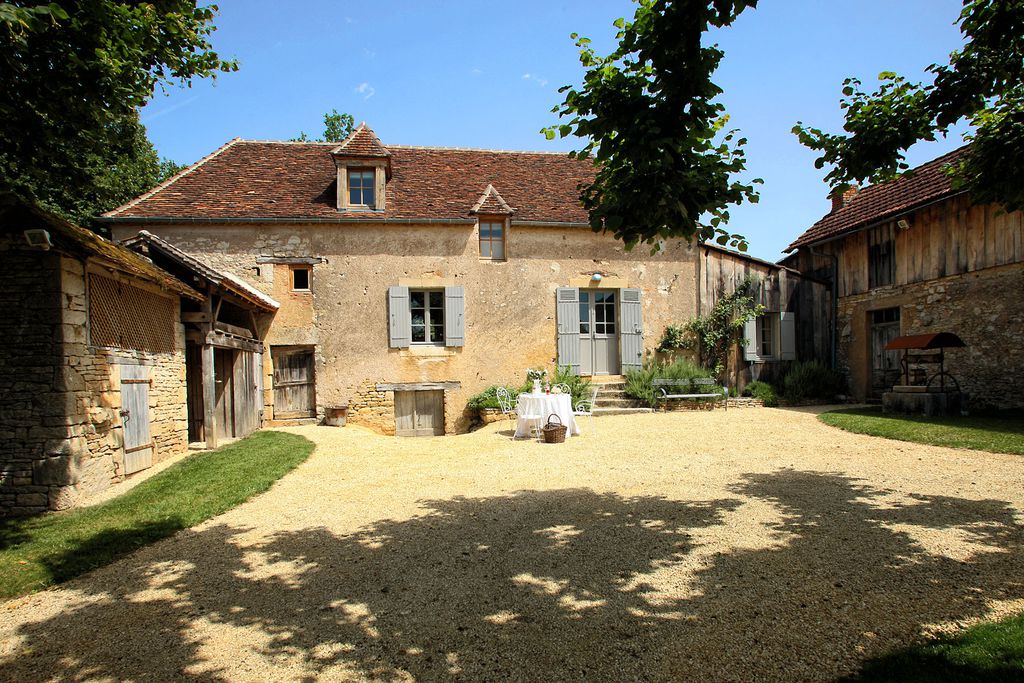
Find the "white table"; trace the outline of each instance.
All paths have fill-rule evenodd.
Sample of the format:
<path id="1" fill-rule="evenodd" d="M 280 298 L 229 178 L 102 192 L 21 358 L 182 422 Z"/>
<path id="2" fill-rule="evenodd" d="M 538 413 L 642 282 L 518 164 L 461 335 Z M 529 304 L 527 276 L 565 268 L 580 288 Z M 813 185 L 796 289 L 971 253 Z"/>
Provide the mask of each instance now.
<path id="1" fill-rule="evenodd" d="M 548 417 L 552 414 L 557 414 L 563 424 L 567 427 L 566 436 L 576 435 L 580 433 L 579 427 L 574 418 L 571 396 L 570 394 L 539 394 L 528 393 L 520 395 L 520 402 L 517 411 L 517 424 L 515 438 L 531 435 L 531 427 L 535 425 L 535 420 L 524 419 L 523 415 L 540 415 L 540 426 L 543 427 L 548 421 Z"/>

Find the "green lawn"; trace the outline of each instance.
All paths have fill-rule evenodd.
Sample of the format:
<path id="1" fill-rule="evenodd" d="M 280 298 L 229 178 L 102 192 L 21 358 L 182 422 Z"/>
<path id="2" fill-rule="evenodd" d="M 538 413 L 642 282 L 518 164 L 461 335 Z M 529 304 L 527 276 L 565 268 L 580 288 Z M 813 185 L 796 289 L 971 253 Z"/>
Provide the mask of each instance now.
<path id="1" fill-rule="evenodd" d="M 829 425 L 853 432 L 893 439 L 949 447 L 974 449 L 1000 453 L 1024 454 L 1024 412 L 1006 412 L 964 417 L 913 417 L 883 414 L 880 408 L 856 408 L 831 411 L 819 415 L 820 420 Z"/>
<path id="2" fill-rule="evenodd" d="M 988 683 L 1018 681 L 1024 680 L 1024 614 L 998 622 L 978 625 L 954 637 L 941 638 L 881 656 L 868 661 L 859 674 L 848 679 L 851 683 L 897 682 L 904 683 L 929 683 L 935 681 L 950 683 L 984 682 Z"/>
<path id="3" fill-rule="evenodd" d="M 307 458 L 314 448 L 312 443 L 297 435 L 270 431 L 257 433 L 243 440 L 215 451 L 194 454 L 134 487 L 123 495 L 95 507 L 28 518 L 0 519 L 0 599 L 39 590 L 105 565 L 141 547 L 224 512 L 269 488 L 274 482 Z"/>

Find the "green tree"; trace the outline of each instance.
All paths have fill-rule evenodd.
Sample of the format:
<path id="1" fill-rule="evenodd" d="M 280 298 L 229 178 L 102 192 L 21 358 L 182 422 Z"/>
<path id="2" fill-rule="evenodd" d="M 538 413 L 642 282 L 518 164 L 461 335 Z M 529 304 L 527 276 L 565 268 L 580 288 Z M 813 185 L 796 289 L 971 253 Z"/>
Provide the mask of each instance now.
<path id="1" fill-rule="evenodd" d="M 315 140 L 317 142 L 342 142 L 349 136 L 354 126 L 354 120 L 351 114 L 345 113 L 338 113 L 335 108 L 329 113 L 324 114 L 324 131 L 323 136 Z M 305 132 L 302 130 L 298 136 L 290 141 L 305 142 L 314 141 Z"/>
<path id="2" fill-rule="evenodd" d="M 616 20 L 618 47 L 606 57 L 596 54 L 588 38 L 573 34 L 585 72 L 582 87 L 563 86 L 564 101 L 552 110 L 569 121 L 543 130 L 548 139 L 572 135 L 586 141 L 582 149 L 573 153 L 574 157 L 592 157 L 597 167 L 595 180 L 581 188 L 581 199 L 593 230 L 611 232 L 630 249 L 640 242 L 655 245 L 669 237 L 715 241 L 747 249 L 744 237 L 726 232 L 730 206 L 747 201 L 756 202 L 758 197 L 752 185 L 733 179 L 745 169 L 744 139 L 725 129 L 728 121 L 723 105 L 715 100 L 722 91 L 711 79 L 724 54 L 717 46 L 702 46 L 702 37 L 712 28 L 728 27 L 746 7 L 755 7 L 757 0 L 639 0 L 633 21 Z"/>
<path id="3" fill-rule="evenodd" d="M 872 93 L 865 92 L 858 78 L 845 79 L 840 107 L 845 110 L 844 134 L 832 134 L 798 123 L 793 130 L 805 146 L 820 152 L 816 167 L 832 166 L 825 180 L 834 187 L 844 187 L 857 180 L 877 182 L 891 179 L 908 168 L 904 152 L 917 142 L 934 140 L 959 122 L 969 122 L 975 131 L 964 137 L 974 142 L 963 161 L 948 170 L 958 186 L 970 189 L 976 202 L 1003 202 L 1010 210 L 1024 207 L 1024 7 L 1024 0 L 965 0 L 957 22 L 966 41 L 963 48 L 950 54 L 948 64 L 933 64 L 926 68 L 930 82 L 912 82 L 903 76 L 890 72 L 879 73 L 880 86 Z"/>
<path id="4" fill-rule="evenodd" d="M 195 0 L 155 0 L 145 3 L 126 0 L 83 0 L 73 3 L 0 2 L 0 121 L 0 183 L 18 192 L 35 197 L 51 208 L 80 222 L 119 203 L 121 196 L 140 193 L 148 185 L 137 185 L 158 162 L 144 135 L 136 112 L 153 94 L 156 86 L 188 85 L 194 80 L 237 69 L 236 62 L 222 60 L 208 42 L 216 6 L 197 7 Z M 109 177 L 101 173 L 104 166 L 112 170 Z"/>

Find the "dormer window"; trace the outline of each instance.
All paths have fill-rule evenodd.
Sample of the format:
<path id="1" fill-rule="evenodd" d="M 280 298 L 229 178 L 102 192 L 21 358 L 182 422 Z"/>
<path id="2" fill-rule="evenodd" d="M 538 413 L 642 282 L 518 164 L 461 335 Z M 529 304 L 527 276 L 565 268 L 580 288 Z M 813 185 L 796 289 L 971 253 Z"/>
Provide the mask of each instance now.
<path id="1" fill-rule="evenodd" d="M 375 168 L 349 168 L 347 171 L 348 181 L 349 207 L 356 207 L 375 208 Z"/>
<path id="2" fill-rule="evenodd" d="M 374 133 L 362 122 L 352 132 L 347 139 L 331 152 L 337 168 L 337 207 L 339 211 L 353 210 L 358 211 L 385 211 L 386 185 L 391 176 L 391 154 L 380 142 Z"/>

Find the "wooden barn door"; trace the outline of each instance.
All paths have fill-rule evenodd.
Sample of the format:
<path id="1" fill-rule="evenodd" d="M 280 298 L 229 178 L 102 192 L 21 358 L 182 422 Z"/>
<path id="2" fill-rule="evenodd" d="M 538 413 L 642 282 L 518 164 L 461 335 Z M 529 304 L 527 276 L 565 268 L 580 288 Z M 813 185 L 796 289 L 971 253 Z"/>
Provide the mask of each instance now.
<path id="1" fill-rule="evenodd" d="M 274 369 L 274 418 L 279 419 L 310 417 L 315 415 L 314 355 L 312 349 L 272 349 L 272 358 Z"/>
<path id="2" fill-rule="evenodd" d="M 396 391 L 394 396 L 395 404 L 396 436 L 439 436 L 444 434 L 444 392 L 440 390 L 421 390 L 417 391 Z"/>
<path id="3" fill-rule="evenodd" d="M 150 386 L 149 368 L 138 365 L 122 365 L 120 386 L 121 394 L 121 409 L 120 414 L 122 419 L 124 450 L 124 472 L 127 475 L 152 466 L 153 444 L 150 434 L 149 393 Z"/>
<path id="4" fill-rule="evenodd" d="M 234 365 L 237 352 L 232 349 L 214 348 L 215 390 L 215 405 L 217 432 L 218 438 L 231 438 L 235 436 L 234 406 L 235 402 L 234 379 Z"/>
<path id="5" fill-rule="evenodd" d="M 262 400 L 258 390 L 256 360 L 260 356 L 248 351 L 240 351 L 236 353 L 233 383 L 234 394 L 233 399 L 235 416 L 235 436 L 242 437 L 249 435 L 259 427 L 259 413 Z"/>

